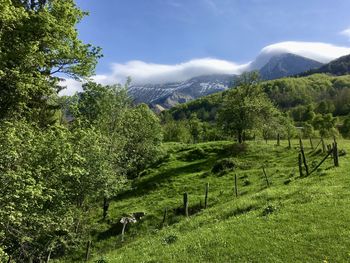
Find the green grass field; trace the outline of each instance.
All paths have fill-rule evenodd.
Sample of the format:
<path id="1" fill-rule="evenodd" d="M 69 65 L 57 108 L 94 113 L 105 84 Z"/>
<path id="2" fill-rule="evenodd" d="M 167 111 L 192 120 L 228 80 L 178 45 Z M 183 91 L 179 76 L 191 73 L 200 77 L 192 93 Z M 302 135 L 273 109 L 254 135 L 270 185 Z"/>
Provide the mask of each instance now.
<path id="1" fill-rule="evenodd" d="M 292 149 L 287 149 L 287 142 L 283 141 L 279 147 L 271 141 L 266 144 L 262 142 L 249 142 L 246 151 L 230 142 L 214 142 L 190 145 L 170 143 L 163 146 L 168 154 L 160 164 L 145 171 L 141 178 L 111 203 L 108 221 L 101 221 L 102 209 L 98 210 L 92 219 L 97 222 L 93 237 L 93 246 L 91 252 L 92 262 L 163 262 L 350 262 L 350 155 L 340 156 L 340 167 L 335 168 L 331 157 L 309 177 L 300 178 L 298 168 L 298 142 L 294 140 Z M 139 222 L 127 226 L 125 241 L 121 242 L 121 225 L 119 221 L 123 214 L 142 211 L 147 214 Z M 324 156 L 319 149 L 312 150 L 308 141 L 304 142 L 307 159 L 311 170 Z M 233 170 L 226 170 L 216 173 L 211 171 L 216 163 L 226 157 L 236 165 Z M 188 192 L 190 217 L 183 216 L 183 192 Z M 209 183 L 208 208 L 203 210 L 205 187 Z M 339 149 L 350 150 L 350 141 L 340 140 Z M 261 167 L 265 165 L 270 187 L 268 187 Z M 162 225 L 164 208 L 168 210 L 166 225 Z M 237 175 L 238 197 L 235 196 L 234 185 L 235 174 Z M 314 146 L 318 145 L 318 140 L 314 139 Z"/>

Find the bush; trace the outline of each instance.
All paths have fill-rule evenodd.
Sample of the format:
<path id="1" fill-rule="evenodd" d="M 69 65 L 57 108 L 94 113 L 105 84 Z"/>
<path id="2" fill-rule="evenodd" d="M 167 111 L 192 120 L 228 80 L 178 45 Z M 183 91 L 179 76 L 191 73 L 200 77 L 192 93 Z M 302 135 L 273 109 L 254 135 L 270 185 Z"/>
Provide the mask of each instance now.
<path id="1" fill-rule="evenodd" d="M 186 161 L 192 161 L 202 159 L 206 157 L 206 152 L 201 148 L 196 148 L 190 151 L 184 156 L 183 160 Z"/>
<path id="2" fill-rule="evenodd" d="M 236 165 L 235 164 L 233 160 L 229 158 L 224 158 L 226 159 L 219 160 L 215 163 L 211 171 L 214 173 L 217 173 L 230 171 L 234 169 Z"/>

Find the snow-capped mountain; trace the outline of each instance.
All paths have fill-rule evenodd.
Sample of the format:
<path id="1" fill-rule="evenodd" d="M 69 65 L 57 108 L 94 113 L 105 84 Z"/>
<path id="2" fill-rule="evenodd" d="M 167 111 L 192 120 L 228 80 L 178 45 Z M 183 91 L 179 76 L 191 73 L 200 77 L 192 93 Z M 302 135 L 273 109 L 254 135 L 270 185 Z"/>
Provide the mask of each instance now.
<path id="1" fill-rule="evenodd" d="M 157 84 L 153 84 L 139 85 L 131 86 L 128 91 L 130 96 L 134 98 L 135 102 L 138 103 L 143 102 L 149 104 L 166 104 L 165 107 L 168 108 L 175 105 L 170 102 L 166 103 L 167 98 L 173 97 L 173 101 L 178 101 L 178 103 L 183 103 L 196 98 L 207 95 L 217 92 L 225 90 L 234 82 L 235 75 L 210 75 L 204 76 L 196 77 L 186 81 L 177 83 Z"/>
<path id="2" fill-rule="evenodd" d="M 163 108 L 170 108 L 180 103 L 184 103 L 194 99 L 227 89 L 234 84 L 234 81 L 237 75 L 231 75 L 224 74 L 220 75 L 209 75 L 192 78 L 186 81 L 176 83 L 156 84 L 134 85 L 129 88 L 129 95 L 134 98 L 136 103 L 146 103 L 152 105 L 159 105 Z M 307 71 L 311 69 L 319 68 L 323 63 L 307 58 L 289 53 L 284 53 L 266 54 L 262 53 L 249 65 L 248 70 L 257 70 L 260 72 L 262 79 L 268 80 L 273 79 L 290 76 Z"/>

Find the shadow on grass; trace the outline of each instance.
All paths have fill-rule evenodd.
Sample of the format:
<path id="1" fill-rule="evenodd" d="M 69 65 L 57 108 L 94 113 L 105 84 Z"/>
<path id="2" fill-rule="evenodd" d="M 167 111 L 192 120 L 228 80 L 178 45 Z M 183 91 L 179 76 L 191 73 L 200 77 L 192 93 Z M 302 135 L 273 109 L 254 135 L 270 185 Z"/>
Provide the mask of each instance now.
<path id="1" fill-rule="evenodd" d="M 133 186 L 134 189 L 131 189 L 121 193 L 114 198 L 116 200 L 124 200 L 133 197 L 145 195 L 152 191 L 156 190 L 156 189 L 161 187 L 168 182 L 173 178 L 179 176 L 193 173 L 200 172 L 204 170 L 210 169 L 215 158 L 210 158 L 208 159 L 202 160 L 191 164 L 179 167 L 167 169 L 154 175 L 147 178 L 141 179 L 141 181 L 135 183 Z"/>

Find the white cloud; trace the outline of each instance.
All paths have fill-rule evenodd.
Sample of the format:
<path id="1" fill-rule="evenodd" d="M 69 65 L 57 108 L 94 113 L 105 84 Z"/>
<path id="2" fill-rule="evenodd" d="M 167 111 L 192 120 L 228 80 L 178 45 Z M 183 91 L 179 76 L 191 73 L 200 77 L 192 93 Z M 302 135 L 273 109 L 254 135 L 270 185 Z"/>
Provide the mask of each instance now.
<path id="1" fill-rule="evenodd" d="M 112 74 L 108 75 L 99 75 L 95 77 L 95 80 L 99 81 L 104 84 L 111 84 L 117 82 L 123 82 L 129 75 L 132 79 L 132 83 L 137 84 L 141 84 L 148 83 L 153 84 L 160 83 L 184 81 L 197 76 L 211 74 L 240 74 L 247 68 L 247 64 L 240 65 L 233 62 L 210 58 L 205 58 L 201 59 L 195 59 L 180 64 L 170 65 L 148 63 L 140 61 L 131 61 L 125 64 L 119 64 L 117 63 L 112 65 Z"/>
<path id="2" fill-rule="evenodd" d="M 118 83 L 124 83 L 128 76 L 131 76 L 133 84 L 156 84 L 168 82 L 175 82 L 184 81 L 197 76 L 213 74 L 239 74 L 247 70 L 259 68 L 265 64 L 273 55 L 281 53 L 291 53 L 326 63 L 341 56 L 346 55 L 350 53 L 350 47 L 343 47 L 325 43 L 315 42 L 300 42 L 291 41 L 287 42 L 281 42 L 264 47 L 255 61 L 244 64 L 240 64 L 230 61 L 222 60 L 211 58 L 194 59 L 187 62 L 172 65 L 148 63 L 141 61 L 130 61 L 124 64 L 118 63 L 112 64 L 110 73 L 93 76 L 93 80 L 99 83 L 106 85 Z M 68 79 L 65 84 L 68 88 L 59 94 L 70 95 L 81 90 L 81 83 Z"/>
<path id="3" fill-rule="evenodd" d="M 272 53 L 272 54 L 277 53 L 285 53 L 287 52 L 306 57 L 320 62 L 325 63 L 342 56 L 350 53 L 350 47 L 346 47 L 336 46 L 332 44 L 317 42 L 303 42 L 289 41 L 287 42 L 282 42 L 270 45 L 262 49 L 261 54 Z"/>
<path id="4" fill-rule="evenodd" d="M 340 32 L 341 35 L 346 36 L 349 40 L 350 42 L 350 27 Z"/>
<path id="5" fill-rule="evenodd" d="M 76 81 L 78 80 L 70 79 L 65 79 L 65 81 L 60 82 L 59 86 L 66 87 L 61 91 L 60 91 L 59 95 L 64 96 L 71 96 L 78 92 L 82 91 L 82 82 Z"/>

